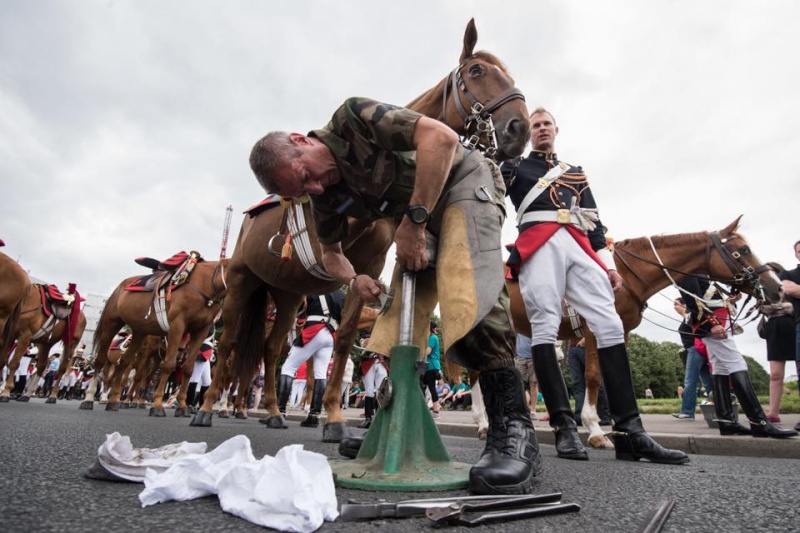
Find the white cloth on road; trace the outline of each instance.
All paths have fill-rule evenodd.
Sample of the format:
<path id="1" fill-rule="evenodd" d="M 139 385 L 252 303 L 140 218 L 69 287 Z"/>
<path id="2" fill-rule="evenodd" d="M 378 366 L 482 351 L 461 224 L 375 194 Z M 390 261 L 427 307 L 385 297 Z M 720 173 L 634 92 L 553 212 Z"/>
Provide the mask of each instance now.
<path id="1" fill-rule="evenodd" d="M 304 450 L 302 445 L 285 446 L 273 457 L 266 455 L 258 461 L 253 456 L 249 439 L 245 436 L 239 435 L 229 439 L 210 452 L 202 455 L 186 457 L 176 462 L 161 474 L 149 469 L 144 478 L 145 489 L 139 496 L 142 507 L 171 500 L 182 501 L 217 494 L 223 510 L 256 524 L 284 531 L 299 532 L 311 532 L 319 528 L 325 520 L 332 521 L 338 517 L 337 502 L 332 473 L 325 456 Z"/>
<path id="2" fill-rule="evenodd" d="M 206 443 L 189 443 L 185 441 L 175 444 L 171 444 L 158 448 L 133 448 L 129 437 L 120 435 L 117 431 L 106 436 L 106 440 L 98 449 L 98 461 L 102 467 L 114 475 L 127 481 L 144 482 L 146 469 L 150 468 L 155 472 L 163 472 L 180 460 L 190 456 L 205 454 L 207 447 Z"/>

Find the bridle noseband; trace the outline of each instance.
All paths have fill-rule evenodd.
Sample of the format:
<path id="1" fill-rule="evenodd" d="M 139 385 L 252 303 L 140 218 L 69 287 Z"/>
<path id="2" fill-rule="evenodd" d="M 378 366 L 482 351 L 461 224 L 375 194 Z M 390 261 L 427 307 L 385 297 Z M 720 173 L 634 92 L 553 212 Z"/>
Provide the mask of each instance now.
<path id="1" fill-rule="evenodd" d="M 737 286 L 744 284 L 754 285 L 758 282 L 758 278 L 761 273 L 770 270 L 770 267 L 764 264 L 757 267 L 752 267 L 744 262 L 743 257 L 751 255 L 751 251 L 749 245 L 745 244 L 736 250 L 730 250 L 727 245 L 730 237 L 721 238 L 717 232 L 710 232 L 710 238 L 712 243 L 725 264 L 730 270 L 733 276 L 733 285 Z M 710 246 L 708 249 L 709 262 L 710 264 Z"/>
<path id="2" fill-rule="evenodd" d="M 456 107 L 464 123 L 465 139 L 463 143 L 468 149 L 479 149 L 484 152 L 486 156 L 492 158 L 496 156 L 498 148 L 495 129 L 492 119 L 491 113 L 512 100 L 519 99 L 525 100 L 523 93 L 515 87 L 511 87 L 486 103 L 479 102 L 469 90 L 461 75 L 461 71 L 467 64 L 471 60 L 478 56 L 473 55 L 464 59 L 457 68 L 450 73 L 446 82 L 443 93 L 442 116 L 446 116 L 448 89 L 452 92 Z M 458 94 L 459 89 L 470 102 L 471 114 L 464 109 Z M 489 145 L 485 146 L 480 143 L 480 138 L 484 135 L 488 136 Z"/>

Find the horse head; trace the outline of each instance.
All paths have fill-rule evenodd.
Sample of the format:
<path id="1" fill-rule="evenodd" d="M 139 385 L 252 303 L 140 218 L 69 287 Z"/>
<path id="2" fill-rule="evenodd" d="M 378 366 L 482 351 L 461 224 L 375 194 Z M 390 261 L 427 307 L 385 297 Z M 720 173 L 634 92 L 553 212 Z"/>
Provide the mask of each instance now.
<path id="1" fill-rule="evenodd" d="M 725 280 L 729 279 L 732 286 L 743 291 L 754 295 L 757 299 L 770 303 L 780 302 L 783 296 L 783 288 L 780 281 L 770 266 L 761 262 L 751 248 L 744 236 L 737 232 L 741 215 L 723 229 L 709 234 L 711 245 L 717 254 L 709 253 L 709 272 L 712 276 Z"/>
<path id="2" fill-rule="evenodd" d="M 443 80 L 433 88 L 410 103 L 407 107 L 442 121 L 463 137 L 467 147 L 480 149 L 490 158 L 501 161 L 513 158 L 522 154 L 530 138 L 530 123 L 524 96 L 516 87 L 503 62 L 493 54 L 485 51 L 473 51 L 477 40 L 477 31 L 473 18 L 467 25 L 464 37 L 463 47 L 458 66 Z"/>

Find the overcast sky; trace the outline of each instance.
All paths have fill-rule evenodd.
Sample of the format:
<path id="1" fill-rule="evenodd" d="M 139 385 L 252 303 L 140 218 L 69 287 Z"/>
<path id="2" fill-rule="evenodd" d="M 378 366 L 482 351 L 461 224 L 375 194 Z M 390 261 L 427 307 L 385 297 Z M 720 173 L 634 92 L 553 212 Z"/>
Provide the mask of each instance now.
<path id="1" fill-rule="evenodd" d="M 108 295 L 123 277 L 146 272 L 132 261 L 142 255 L 164 258 L 177 251 L 195 249 L 212 260 L 219 256 L 226 206 L 234 207 L 227 255 L 231 255 L 244 210 L 264 197 L 248 166 L 249 151 L 259 136 L 276 129 L 304 132 L 324 125 L 342 100 L 355 94 L 403 105 L 431 87 L 457 65 L 467 20 L 476 17 L 478 46 L 503 58 L 531 107 L 542 105 L 553 111 L 561 130 L 556 147 L 562 159 L 586 168 L 605 225 L 616 240 L 647 235 L 720 229 L 744 213 L 741 230 L 762 260 L 795 266 L 792 245 L 798 239 L 796 155 L 800 152 L 800 80 L 796 65 L 800 3 L 725 1 L 578 2 L 574 1 L 334 1 L 4 0 L 0 5 L 0 236 L 7 252 L 34 276 L 63 287 L 75 281 L 81 291 Z M 765 364 L 764 344 L 750 326 L 739 342 L 744 352 Z M 645 323 L 636 332 L 654 340 L 679 340 L 676 333 Z M 669 298 L 655 296 L 650 305 L 671 314 Z M 650 310 L 644 316 L 666 327 L 676 325 Z M 508 243 L 516 237 L 510 222 L 503 235 Z"/>

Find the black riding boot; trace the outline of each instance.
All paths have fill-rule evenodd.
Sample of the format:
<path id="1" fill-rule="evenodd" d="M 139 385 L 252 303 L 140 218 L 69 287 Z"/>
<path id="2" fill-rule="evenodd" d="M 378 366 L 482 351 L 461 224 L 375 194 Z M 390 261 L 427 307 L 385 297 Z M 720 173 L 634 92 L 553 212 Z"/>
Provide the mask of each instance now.
<path id="1" fill-rule="evenodd" d="M 576 423 L 569 402 L 567 389 L 558 362 L 554 344 L 540 344 L 532 347 L 532 356 L 538 383 L 544 399 L 550 420 L 550 424 L 555 433 L 556 449 L 558 457 L 567 459 L 580 460 L 588 460 L 588 454 L 579 437 Z"/>
<path id="2" fill-rule="evenodd" d="M 747 416 L 750 422 L 753 437 L 761 437 L 784 438 L 795 437 L 798 433 L 793 429 L 786 429 L 776 426 L 769 422 L 764 412 L 756 395 L 748 375 L 747 371 L 739 371 L 731 374 L 730 376 L 734 391 L 742 408 Z"/>
<path id="3" fill-rule="evenodd" d="M 714 403 L 716 418 L 720 434 L 724 436 L 737 435 L 750 435 L 752 430 L 740 424 L 734 415 L 729 383 L 730 379 L 728 375 L 712 375 L 713 387 Z"/>
<path id="4" fill-rule="evenodd" d="M 197 383 L 189 383 L 187 390 L 186 403 L 187 407 L 191 410 L 195 402 L 196 393 L 197 387 Z"/>
<path id="5" fill-rule="evenodd" d="M 524 385 L 519 372 L 514 366 L 505 369 L 480 372 L 479 379 L 489 423 L 486 445 L 481 458 L 471 469 L 469 475 L 470 491 L 475 494 L 527 494 L 533 490 L 533 479 L 543 471 L 543 466 L 525 395 Z"/>
<path id="6" fill-rule="evenodd" d="M 372 420 L 374 415 L 377 404 L 377 400 L 373 397 L 364 397 L 364 412 L 365 416 L 364 419 L 357 427 L 361 429 L 368 429 L 371 425 Z"/>
<path id="7" fill-rule="evenodd" d="M 653 440 L 644 430 L 637 405 L 627 351 L 624 343 L 613 346 L 599 349 L 598 354 L 600 367 L 608 398 L 613 424 L 613 437 L 617 459 L 637 461 L 643 458 L 655 463 L 674 464 L 681 464 L 689 462 L 689 458 L 683 451 L 666 449 Z"/>
<path id="8" fill-rule="evenodd" d="M 73 398 L 74 391 L 74 387 L 69 387 L 66 392 L 65 396 L 65 400 L 72 400 Z"/>
<path id="9" fill-rule="evenodd" d="M 12 390 L 10 397 L 16 399 L 22 396 L 27 383 L 27 376 L 20 376 L 16 382 Z"/>
<path id="10" fill-rule="evenodd" d="M 299 424 L 304 427 L 318 427 L 319 423 L 319 416 L 322 410 L 323 397 L 327 386 L 327 379 L 315 379 L 310 410 L 307 418 Z"/>
<path id="11" fill-rule="evenodd" d="M 201 386 L 199 391 L 196 395 L 195 397 L 193 406 L 196 407 L 203 404 L 204 400 L 204 396 L 209 387 L 207 386 Z"/>

